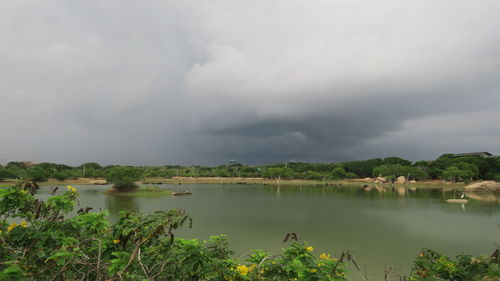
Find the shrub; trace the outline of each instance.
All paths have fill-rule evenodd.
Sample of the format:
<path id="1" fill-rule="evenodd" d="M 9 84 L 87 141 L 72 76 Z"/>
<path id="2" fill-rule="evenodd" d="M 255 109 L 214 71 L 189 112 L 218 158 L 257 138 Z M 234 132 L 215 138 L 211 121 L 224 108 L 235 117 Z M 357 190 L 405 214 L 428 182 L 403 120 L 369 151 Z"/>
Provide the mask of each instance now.
<path id="1" fill-rule="evenodd" d="M 116 166 L 112 168 L 107 171 L 105 178 L 107 182 L 112 183 L 114 188 L 119 189 L 134 188 L 138 186 L 134 183 L 141 179 L 142 175 L 141 171 L 133 167 Z"/>
<path id="2" fill-rule="evenodd" d="M 22 182 L 16 186 L 0 189 L 0 271 L 0 280 L 184 280 L 188 281 L 203 280 L 209 281 L 228 280 L 238 281 L 249 280 L 344 280 L 344 264 L 324 253 L 317 259 L 312 253 L 312 247 L 304 243 L 294 243 L 283 250 L 281 255 L 273 256 L 259 250 L 255 251 L 243 265 L 230 258 L 233 253 L 229 248 L 226 236 L 214 236 L 205 241 L 182 239 L 174 237 L 173 231 L 191 220 L 183 210 L 158 211 L 148 215 L 139 213 L 121 212 L 119 218 L 114 224 L 110 224 L 106 217 L 108 212 L 91 213 L 80 209 L 77 215 L 71 218 L 65 218 L 64 214 L 72 211 L 79 194 L 77 190 L 70 185 L 60 194 L 54 195 L 44 202 L 35 198 L 36 184 Z"/>
<path id="3" fill-rule="evenodd" d="M 474 257 L 470 255 L 459 255 L 454 259 L 450 258 L 432 250 L 423 250 L 417 257 L 414 263 L 413 271 L 414 273 L 410 278 L 411 281 L 438 280 L 468 281 L 473 280 L 499 280 L 500 272 L 500 262 L 498 259 L 498 250 L 491 257 Z"/>

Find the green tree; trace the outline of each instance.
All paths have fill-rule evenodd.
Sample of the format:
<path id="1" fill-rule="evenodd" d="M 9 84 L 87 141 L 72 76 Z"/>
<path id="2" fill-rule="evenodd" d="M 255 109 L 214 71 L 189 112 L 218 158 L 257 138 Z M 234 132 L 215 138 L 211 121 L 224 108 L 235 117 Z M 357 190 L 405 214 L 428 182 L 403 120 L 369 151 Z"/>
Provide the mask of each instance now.
<path id="1" fill-rule="evenodd" d="M 343 179 L 347 178 L 347 173 L 342 167 L 338 167 L 334 169 L 333 168 L 332 174 L 332 178 L 335 179 Z"/>
<path id="2" fill-rule="evenodd" d="M 279 180 L 283 178 L 289 179 L 293 178 L 294 174 L 294 172 L 292 169 L 288 168 L 274 167 L 276 168 L 270 168 L 266 169 L 265 174 L 264 172 L 265 177 L 274 179 Z"/>
<path id="3" fill-rule="evenodd" d="M 471 164 L 463 162 L 458 162 L 452 166 L 448 167 L 442 174 L 442 178 L 447 180 L 454 181 L 458 181 L 471 180 L 478 176 L 479 172 L 478 168 L 475 166 Z"/>
<path id="4" fill-rule="evenodd" d="M 394 164 L 398 164 L 404 166 L 410 166 L 411 164 L 411 162 L 407 160 L 397 157 L 386 157 L 388 158 L 384 158 L 383 161 L 384 164 L 390 164 L 388 165 Z"/>
<path id="5" fill-rule="evenodd" d="M 108 170 L 105 176 L 106 181 L 113 184 L 113 187 L 117 189 L 124 189 L 135 188 L 138 186 L 134 183 L 141 179 L 142 175 L 141 171 L 133 167 L 128 167 L 118 166 L 112 168 Z"/>
<path id="6" fill-rule="evenodd" d="M 48 172 L 40 167 L 36 166 L 30 166 L 30 167 L 26 169 L 27 175 L 27 177 L 33 180 L 38 182 L 47 181 L 48 177 Z"/>

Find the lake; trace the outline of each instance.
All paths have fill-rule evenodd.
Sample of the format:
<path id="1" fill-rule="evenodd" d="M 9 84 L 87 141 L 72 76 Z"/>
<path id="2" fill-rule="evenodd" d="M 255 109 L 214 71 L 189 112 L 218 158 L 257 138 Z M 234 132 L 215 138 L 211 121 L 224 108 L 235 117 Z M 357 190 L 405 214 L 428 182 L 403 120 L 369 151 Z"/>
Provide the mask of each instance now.
<path id="1" fill-rule="evenodd" d="M 177 237 L 205 239 L 212 235 L 227 234 L 229 238 L 230 248 L 236 251 L 237 257 L 244 259 L 251 249 L 260 248 L 277 254 L 284 245 L 282 241 L 287 233 L 296 232 L 300 240 L 308 241 L 315 249 L 317 256 L 322 252 L 338 255 L 342 251 L 349 250 L 357 260 L 361 267 L 366 269 L 371 280 L 383 280 L 384 269 L 391 267 L 400 273 L 409 273 L 412 261 L 422 248 L 432 248 L 448 255 L 456 255 L 464 252 L 470 254 L 490 254 L 500 242 L 500 204 L 498 200 L 486 200 L 470 199 L 466 205 L 445 203 L 446 198 L 460 198 L 461 192 L 437 190 L 411 190 L 403 188 L 373 189 L 369 190 L 333 187 L 317 187 L 246 185 L 157 185 L 163 188 L 174 190 L 187 190 L 193 193 L 189 196 L 138 197 L 102 194 L 111 186 L 75 185 L 79 192 L 80 207 L 92 207 L 96 210 L 109 209 L 111 220 L 115 220 L 120 210 L 138 210 L 146 212 L 176 208 L 186 209 L 194 222 L 191 230 L 187 227 L 177 232 Z M 45 198 L 50 195 L 52 187 L 41 187 L 40 197 Z M 360 280 L 354 269 L 350 267 L 348 280 Z"/>

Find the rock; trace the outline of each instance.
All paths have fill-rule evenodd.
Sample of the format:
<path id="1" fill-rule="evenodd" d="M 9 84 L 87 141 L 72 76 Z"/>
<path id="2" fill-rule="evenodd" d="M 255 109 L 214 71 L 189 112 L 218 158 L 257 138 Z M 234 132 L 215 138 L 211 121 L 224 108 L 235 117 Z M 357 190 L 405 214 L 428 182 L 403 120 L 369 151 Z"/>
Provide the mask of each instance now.
<path id="1" fill-rule="evenodd" d="M 494 181 L 481 181 L 483 182 L 479 182 L 468 185 L 465 187 L 465 191 L 470 191 L 487 192 L 500 191 L 500 183 L 498 183 Z"/>
<path id="2" fill-rule="evenodd" d="M 373 180 L 371 178 L 367 177 L 360 180 L 363 182 L 372 182 Z"/>
<path id="3" fill-rule="evenodd" d="M 401 177 L 398 177 L 396 181 L 398 184 L 402 184 L 406 183 L 406 178 L 403 176 L 399 176 Z"/>
<path id="4" fill-rule="evenodd" d="M 384 183 L 388 182 L 386 181 L 388 180 L 384 177 L 377 177 L 375 180 L 375 182 Z"/>
<path id="5" fill-rule="evenodd" d="M 395 191 L 399 194 L 397 195 L 405 195 L 406 193 L 406 189 L 403 187 L 399 187 L 395 189 L 397 190 Z"/>
<path id="6" fill-rule="evenodd" d="M 449 199 L 447 200 L 446 201 L 446 202 L 451 203 L 455 203 L 464 204 L 468 203 L 468 200 L 466 199 Z"/>
<path id="7" fill-rule="evenodd" d="M 414 180 L 410 180 L 412 181 L 409 181 L 409 183 L 416 183 L 418 182 Z"/>

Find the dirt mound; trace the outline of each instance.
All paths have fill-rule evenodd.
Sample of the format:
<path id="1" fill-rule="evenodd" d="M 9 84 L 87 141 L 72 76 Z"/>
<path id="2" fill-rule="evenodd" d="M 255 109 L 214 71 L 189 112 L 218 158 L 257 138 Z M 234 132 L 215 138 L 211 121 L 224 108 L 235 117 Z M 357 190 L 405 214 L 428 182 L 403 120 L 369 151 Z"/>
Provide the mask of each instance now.
<path id="1" fill-rule="evenodd" d="M 500 191 L 500 183 L 498 183 L 494 181 L 481 181 L 483 182 L 479 182 L 475 183 L 465 186 L 465 191 L 469 191 L 486 192 L 491 192 Z"/>

